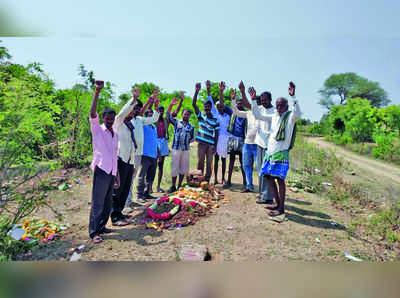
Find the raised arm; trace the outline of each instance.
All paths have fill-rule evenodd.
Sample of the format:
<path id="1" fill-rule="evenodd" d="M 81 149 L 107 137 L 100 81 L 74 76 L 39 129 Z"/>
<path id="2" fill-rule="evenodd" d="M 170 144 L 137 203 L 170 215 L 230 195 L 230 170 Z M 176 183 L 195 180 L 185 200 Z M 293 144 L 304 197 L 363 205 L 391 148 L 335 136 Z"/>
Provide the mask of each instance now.
<path id="1" fill-rule="evenodd" d="M 248 100 L 246 95 L 245 88 L 243 81 L 241 81 L 238 86 L 242 96 L 243 106 L 246 108 L 251 109 L 251 105 Z"/>
<path id="2" fill-rule="evenodd" d="M 174 97 L 171 101 L 167 109 L 167 113 L 171 113 L 172 107 L 177 104 L 178 101 L 177 98 Z"/>
<path id="3" fill-rule="evenodd" d="M 159 116 L 158 107 L 159 103 L 159 99 L 157 97 L 154 101 L 154 96 L 153 98 L 155 106 L 155 109 L 152 117 L 143 117 L 143 125 L 149 125 L 154 123 L 158 121 Z M 152 102 L 150 106 L 149 108 L 151 108 L 152 104 Z"/>
<path id="4" fill-rule="evenodd" d="M 196 114 L 196 116 L 198 115 L 200 110 L 199 109 L 197 105 L 197 100 L 198 94 L 201 88 L 201 83 L 196 83 L 195 87 L 195 91 L 192 102 L 192 105 Z"/>
<path id="5" fill-rule="evenodd" d="M 225 108 L 224 101 L 224 96 L 223 94 L 226 87 L 226 86 L 225 82 L 221 81 L 219 85 L 219 103 L 221 106 L 223 110 Z"/>
<path id="6" fill-rule="evenodd" d="M 208 80 L 204 83 L 206 84 L 207 95 L 208 97 L 211 96 L 211 82 L 212 81 Z"/>
<path id="7" fill-rule="evenodd" d="M 302 113 L 298 102 L 295 95 L 295 88 L 296 88 L 295 84 L 291 81 L 289 84 L 288 92 L 293 101 L 292 114 L 293 112 L 292 121 L 294 122 L 298 120 L 301 117 Z"/>
<path id="8" fill-rule="evenodd" d="M 97 104 L 98 98 L 102 89 L 104 86 L 104 81 L 95 81 L 95 85 L 96 89 L 95 89 L 92 101 L 92 103 L 90 111 L 90 117 L 92 118 L 96 118 L 97 116 Z"/>
<path id="9" fill-rule="evenodd" d="M 184 98 L 184 94 L 183 90 L 180 94 L 180 99 L 179 103 L 177 107 L 172 114 L 175 118 L 177 116 L 180 111 L 181 110 Z"/>
<path id="10" fill-rule="evenodd" d="M 252 99 L 252 112 L 254 116 L 257 120 L 268 121 L 268 122 L 272 121 L 272 115 L 266 115 L 262 113 L 256 101 L 256 92 L 254 88 L 252 87 L 250 87 L 248 91 Z"/>
<path id="11" fill-rule="evenodd" d="M 218 112 L 215 106 L 214 101 L 211 95 L 211 82 L 212 81 L 208 80 L 204 83 L 206 84 L 207 96 L 207 101 L 208 99 L 211 103 L 211 112 L 213 116 L 217 118 L 218 116 Z"/>
<path id="12" fill-rule="evenodd" d="M 143 106 L 140 111 L 139 115 L 142 116 L 144 115 L 142 114 L 144 114 L 146 110 L 151 108 L 153 104 L 155 99 L 154 95 L 151 95 Z"/>
<path id="13" fill-rule="evenodd" d="M 140 94 L 140 89 L 137 87 L 135 87 L 133 91 L 133 96 L 124 106 L 118 114 L 115 119 L 114 125 L 114 129 L 116 130 L 120 129 L 119 128 L 122 124 L 125 118 L 131 111 Z"/>
<path id="14" fill-rule="evenodd" d="M 232 106 L 233 114 L 234 114 L 241 118 L 247 118 L 249 112 L 247 111 L 242 111 L 238 110 L 236 102 L 236 100 L 233 100 L 232 102 Z"/>

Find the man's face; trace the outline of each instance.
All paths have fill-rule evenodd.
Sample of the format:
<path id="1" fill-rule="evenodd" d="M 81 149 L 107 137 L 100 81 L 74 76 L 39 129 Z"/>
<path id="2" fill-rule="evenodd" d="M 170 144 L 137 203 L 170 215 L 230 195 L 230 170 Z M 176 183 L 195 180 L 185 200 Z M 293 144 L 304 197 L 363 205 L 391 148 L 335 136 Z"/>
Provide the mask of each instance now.
<path id="1" fill-rule="evenodd" d="M 276 101 L 276 109 L 280 116 L 288 110 L 288 104 L 284 101 L 286 100 L 280 99 Z"/>
<path id="2" fill-rule="evenodd" d="M 141 108 L 141 106 L 139 105 L 135 105 L 133 109 L 133 116 L 135 116 L 135 117 L 139 115 Z"/>
<path id="3" fill-rule="evenodd" d="M 153 115 L 153 110 L 148 110 L 147 112 L 146 110 L 145 116 L 148 117 L 152 117 Z"/>
<path id="4" fill-rule="evenodd" d="M 115 119 L 115 114 L 108 114 L 102 117 L 103 122 L 107 129 L 111 129 L 114 123 Z"/>
<path id="5" fill-rule="evenodd" d="M 271 99 L 265 95 L 262 95 L 260 99 L 261 99 L 261 104 L 265 107 L 270 107 L 271 105 Z"/>
<path id="6" fill-rule="evenodd" d="M 186 122 L 188 122 L 190 118 L 191 114 L 189 111 L 185 110 L 182 115 L 182 120 Z"/>
<path id="7" fill-rule="evenodd" d="M 243 104 L 242 100 L 237 100 L 236 103 L 238 110 L 243 110 L 244 108 L 243 109 Z"/>
<path id="8" fill-rule="evenodd" d="M 219 114 L 223 115 L 224 113 L 224 109 L 223 109 L 221 104 L 217 104 L 217 109 L 219 113 Z"/>
<path id="9" fill-rule="evenodd" d="M 211 114 L 211 104 L 210 103 L 206 103 L 205 105 L 204 103 L 204 110 L 206 114 Z"/>

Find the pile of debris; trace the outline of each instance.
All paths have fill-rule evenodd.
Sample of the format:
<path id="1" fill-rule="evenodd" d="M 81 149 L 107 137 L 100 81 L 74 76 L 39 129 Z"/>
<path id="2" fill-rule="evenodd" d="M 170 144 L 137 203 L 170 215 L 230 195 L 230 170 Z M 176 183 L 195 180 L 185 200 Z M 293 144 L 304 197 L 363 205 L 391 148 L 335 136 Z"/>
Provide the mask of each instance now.
<path id="1" fill-rule="evenodd" d="M 168 196 L 157 199 L 152 205 L 145 209 L 141 222 L 143 224 L 148 228 L 153 228 L 157 230 L 180 228 L 191 224 L 195 224 L 199 218 L 206 216 L 211 213 L 213 208 L 218 208 L 220 201 L 225 202 L 229 202 L 220 191 L 211 186 L 204 180 L 204 176 L 192 172 L 189 176 L 189 185 Z"/>

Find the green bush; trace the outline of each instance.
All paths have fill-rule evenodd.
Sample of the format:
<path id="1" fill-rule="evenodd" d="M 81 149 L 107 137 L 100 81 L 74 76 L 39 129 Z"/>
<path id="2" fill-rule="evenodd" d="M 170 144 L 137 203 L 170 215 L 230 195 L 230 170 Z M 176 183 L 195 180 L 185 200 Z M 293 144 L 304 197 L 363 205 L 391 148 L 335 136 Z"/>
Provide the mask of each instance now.
<path id="1" fill-rule="evenodd" d="M 378 131 L 373 136 L 374 140 L 377 145 L 377 147 L 372 149 L 374 150 L 373 151 L 374 157 L 386 160 L 392 160 L 395 152 L 396 148 L 393 144 L 393 143 L 395 139 L 395 135 L 392 133 L 385 134 L 380 131 Z"/>
<path id="2" fill-rule="evenodd" d="M 333 138 L 332 137 L 334 143 L 338 145 L 346 145 L 351 144 L 352 140 L 349 136 L 343 135 L 334 135 Z"/>

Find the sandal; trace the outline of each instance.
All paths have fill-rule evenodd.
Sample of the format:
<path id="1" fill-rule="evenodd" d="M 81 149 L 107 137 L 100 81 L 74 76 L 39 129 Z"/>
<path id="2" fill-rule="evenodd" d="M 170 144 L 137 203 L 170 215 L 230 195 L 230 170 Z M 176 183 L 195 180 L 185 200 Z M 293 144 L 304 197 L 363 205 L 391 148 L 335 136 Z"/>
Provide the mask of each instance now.
<path id="1" fill-rule="evenodd" d="M 94 236 L 93 240 L 92 238 L 93 243 L 97 244 L 102 242 L 103 241 L 102 237 L 98 236 L 100 235 L 95 235 L 97 236 Z"/>

